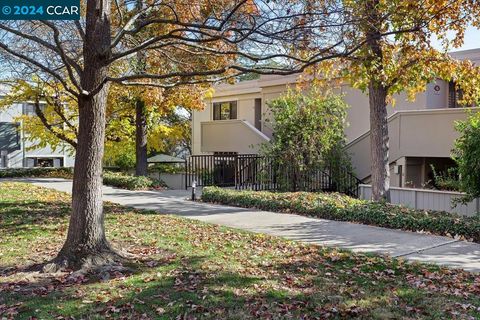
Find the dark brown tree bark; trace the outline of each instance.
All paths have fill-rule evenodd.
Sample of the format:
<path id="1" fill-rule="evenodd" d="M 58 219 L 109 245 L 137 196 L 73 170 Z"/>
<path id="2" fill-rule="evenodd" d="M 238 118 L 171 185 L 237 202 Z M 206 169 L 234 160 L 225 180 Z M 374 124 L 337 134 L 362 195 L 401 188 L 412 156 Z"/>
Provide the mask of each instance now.
<path id="1" fill-rule="evenodd" d="M 76 151 L 72 196 L 72 209 L 66 242 L 54 261 L 54 265 L 76 269 L 93 267 L 111 262 L 118 256 L 114 253 L 107 241 L 105 235 L 102 193 L 102 162 L 104 150 L 105 124 L 105 114 L 108 86 L 104 84 L 108 71 L 108 65 L 107 60 L 110 56 L 110 23 L 109 19 L 110 5 L 109 0 L 87 1 L 87 14 L 83 54 L 85 63 L 84 71 L 81 78 L 81 84 L 83 91 L 79 98 L 79 118 L 78 143 Z"/>
<path id="2" fill-rule="evenodd" d="M 135 107 L 136 111 L 136 168 L 135 172 L 136 176 L 147 176 L 148 163 L 147 162 L 147 125 L 146 116 L 145 103 L 139 95 L 136 101 Z M 141 74 L 145 73 L 145 56 L 142 52 L 138 52 L 136 56 L 137 62 L 137 71 Z M 144 8 L 143 0 L 136 0 L 136 7 L 139 12 Z M 141 16 L 137 19 L 136 26 L 140 26 L 143 22 L 144 15 L 139 15 Z"/>
<path id="3" fill-rule="evenodd" d="M 389 145 L 387 113 L 387 100 L 388 90 L 387 86 L 380 81 L 383 71 L 383 51 L 381 45 L 382 35 L 380 31 L 380 26 L 382 22 L 382 17 L 378 10 L 379 0 L 369 0 L 365 2 L 365 14 L 367 18 L 366 30 L 367 42 L 367 47 L 370 52 L 370 56 L 368 60 L 371 73 L 368 88 L 369 92 L 370 126 L 371 158 L 372 162 L 371 171 L 372 199 L 376 201 L 390 201 L 390 196 Z"/>
<path id="4" fill-rule="evenodd" d="M 390 187 L 389 152 L 389 143 L 388 124 L 387 105 L 386 101 L 387 97 L 387 89 L 378 82 L 371 80 L 369 84 L 370 125 L 371 161 L 371 174 L 372 194 L 373 200 L 379 201 L 381 200 L 390 201 L 389 189 Z"/>
<path id="5" fill-rule="evenodd" d="M 147 169 L 148 165 L 147 160 L 147 125 L 145 108 L 145 104 L 143 100 L 138 99 L 135 106 L 136 110 L 136 170 L 135 174 L 138 176 L 147 176 Z"/>

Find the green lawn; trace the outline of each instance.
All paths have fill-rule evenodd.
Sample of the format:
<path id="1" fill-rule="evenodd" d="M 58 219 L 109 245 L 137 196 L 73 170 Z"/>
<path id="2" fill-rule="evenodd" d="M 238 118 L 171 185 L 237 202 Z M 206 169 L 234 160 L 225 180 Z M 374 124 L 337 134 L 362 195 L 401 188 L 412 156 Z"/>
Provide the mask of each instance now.
<path id="1" fill-rule="evenodd" d="M 480 277 L 461 271 L 455 271 L 368 255 L 362 255 L 289 241 L 269 236 L 253 234 L 179 218 L 132 210 L 113 205 L 106 206 L 108 236 L 114 245 L 121 246 L 138 258 L 128 264 L 134 270 L 128 274 L 112 271 L 99 276 L 75 277 L 70 274 L 44 274 L 24 272 L 24 268 L 53 257 L 62 244 L 66 231 L 70 197 L 65 194 L 20 183 L 1 183 L 0 189 L 0 318 L 27 319 L 32 316 L 41 319 L 85 318 L 102 319 L 107 317 L 130 319 L 245 319 L 250 318 L 273 319 L 322 319 L 326 318 L 403 319 L 474 319 L 480 317 Z"/>

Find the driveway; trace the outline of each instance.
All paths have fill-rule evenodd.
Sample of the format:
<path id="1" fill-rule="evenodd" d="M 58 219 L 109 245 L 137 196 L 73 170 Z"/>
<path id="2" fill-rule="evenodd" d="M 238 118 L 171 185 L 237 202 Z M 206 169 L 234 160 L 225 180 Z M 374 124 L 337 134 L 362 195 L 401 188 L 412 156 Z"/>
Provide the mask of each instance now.
<path id="1" fill-rule="evenodd" d="M 462 268 L 470 271 L 480 272 L 480 244 L 467 242 L 444 237 L 344 222 L 334 221 L 312 218 L 291 214 L 278 213 L 188 201 L 191 192 L 184 190 L 149 191 L 131 191 L 104 186 L 104 200 L 139 209 L 153 210 L 163 214 L 172 214 L 202 221 L 250 231 L 284 237 L 290 239 L 323 245 L 348 249 L 357 252 L 365 252 L 386 254 L 395 257 L 403 257 L 410 260 L 427 262 L 454 267 Z M 71 193 L 72 184 L 70 180 L 51 178 L 39 178 L 37 179 L 16 179 L 16 181 L 28 182 L 40 186 Z"/>

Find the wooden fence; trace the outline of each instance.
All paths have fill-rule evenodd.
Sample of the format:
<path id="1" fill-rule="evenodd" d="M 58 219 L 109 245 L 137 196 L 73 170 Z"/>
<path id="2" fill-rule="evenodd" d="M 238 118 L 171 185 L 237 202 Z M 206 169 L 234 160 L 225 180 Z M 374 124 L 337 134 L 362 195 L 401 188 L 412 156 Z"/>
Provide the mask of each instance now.
<path id="1" fill-rule="evenodd" d="M 452 212 L 467 216 L 475 216 L 480 210 L 480 201 L 478 198 L 466 204 L 462 204 L 460 203 L 456 206 L 453 205 L 453 200 L 457 199 L 463 196 L 464 194 L 458 192 L 423 189 L 403 188 L 391 187 L 390 190 L 391 203 L 403 205 L 414 209 L 425 210 L 430 210 Z M 371 199 L 371 185 L 360 184 L 360 199 Z"/>

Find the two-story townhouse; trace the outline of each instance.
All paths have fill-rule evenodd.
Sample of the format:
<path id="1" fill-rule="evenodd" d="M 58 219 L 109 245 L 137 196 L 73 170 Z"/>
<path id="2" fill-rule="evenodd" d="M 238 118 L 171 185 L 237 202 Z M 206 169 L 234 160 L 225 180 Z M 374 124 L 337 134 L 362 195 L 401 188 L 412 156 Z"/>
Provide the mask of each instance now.
<path id="1" fill-rule="evenodd" d="M 74 164 L 74 158 L 70 151 L 66 147 L 61 150 L 53 150 L 49 147 L 41 148 L 31 148 L 34 144 L 25 139 L 25 134 L 22 123 L 18 121 L 18 117 L 22 115 L 35 115 L 34 106 L 32 103 L 19 102 L 0 112 L 0 168 L 38 167 L 72 167 Z M 7 91 L 3 89 L 0 95 L 4 95 Z"/>
<path id="2" fill-rule="evenodd" d="M 390 158 L 391 168 L 391 186 L 422 187 L 432 179 L 431 164 L 440 171 L 454 164 L 450 157 L 454 141 L 459 136 L 454 127 L 455 121 L 466 119 L 468 108 L 462 108 L 458 103 L 458 93 L 453 83 L 438 79 L 428 85 L 425 91 L 417 94 L 413 102 L 409 101 L 404 93 L 395 97 L 396 105 L 388 107 L 389 117 Z M 260 144 L 269 142 L 273 134 L 271 125 L 267 120 L 269 116 L 268 101 L 281 95 L 293 84 L 297 81 L 297 76 L 261 76 L 260 79 L 240 82 L 233 85 L 223 84 L 216 87 L 213 97 L 206 102 L 206 108 L 201 111 L 194 111 L 192 119 L 192 150 L 194 155 L 209 154 L 245 154 L 258 153 Z M 345 82 L 335 89 L 337 93 L 343 94 L 345 100 L 350 106 L 347 117 L 348 125 L 345 129 L 347 140 L 347 150 L 350 154 L 357 177 L 365 182 L 369 181 L 371 167 L 368 96 L 359 90 L 353 88 Z M 475 63 L 480 62 L 480 49 L 452 53 L 453 57 L 459 59 L 470 59 Z"/>

